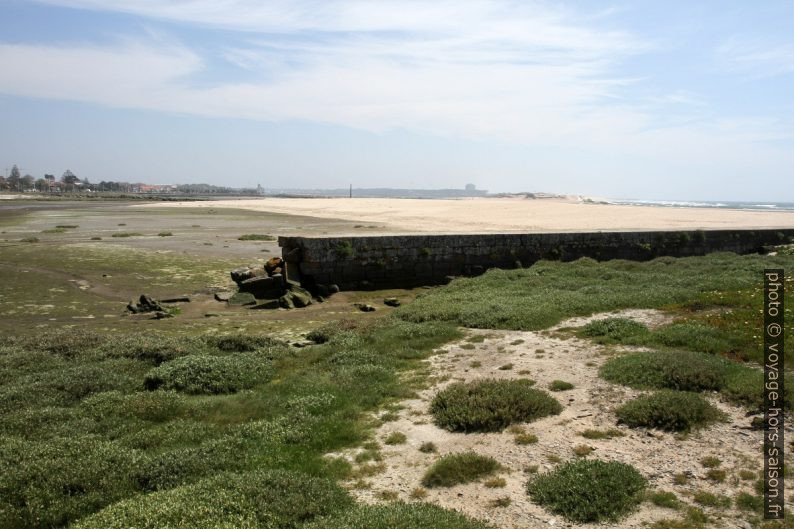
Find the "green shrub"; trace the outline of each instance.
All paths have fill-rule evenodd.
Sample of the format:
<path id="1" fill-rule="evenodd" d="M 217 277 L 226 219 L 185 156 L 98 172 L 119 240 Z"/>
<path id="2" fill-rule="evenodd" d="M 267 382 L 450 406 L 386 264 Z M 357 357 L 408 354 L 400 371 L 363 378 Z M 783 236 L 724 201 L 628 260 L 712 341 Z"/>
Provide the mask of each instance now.
<path id="1" fill-rule="evenodd" d="M 391 432 L 384 440 L 384 444 L 389 445 L 394 445 L 403 444 L 408 440 L 405 434 L 401 432 Z"/>
<path id="2" fill-rule="evenodd" d="M 27 243 L 36 243 L 40 242 L 38 238 L 33 236 L 28 236 L 30 237 L 25 237 L 21 239 L 20 238 L 20 242 Z"/>
<path id="3" fill-rule="evenodd" d="M 425 442 L 420 445 L 419 450 L 420 452 L 427 453 L 433 453 L 437 451 L 437 448 L 435 444 L 431 442 Z"/>
<path id="4" fill-rule="evenodd" d="M 19 345 L 26 349 L 43 351 L 69 358 L 75 357 L 111 339 L 107 335 L 81 329 L 66 329 L 46 332 L 32 336 L 28 336 L 19 340 Z"/>
<path id="5" fill-rule="evenodd" d="M 159 238 L 160 237 L 168 237 L 173 236 L 173 233 L 170 231 L 162 231 L 158 233 Z"/>
<path id="6" fill-rule="evenodd" d="M 573 389 L 574 385 L 572 383 L 560 380 L 553 380 L 549 385 L 549 389 L 556 392 L 561 391 L 565 391 Z"/>
<path id="7" fill-rule="evenodd" d="M 136 232 L 116 232 L 111 235 L 111 237 L 116 238 L 126 238 L 138 236 L 140 236 L 143 234 Z"/>
<path id="8" fill-rule="evenodd" d="M 489 457 L 480 455 L 473 452 L 465 452 L 446 455 L 437 460 L 427 471 L 422 478 L 422 485 L 427 488 L 440 487 L 451 487 L 458 484 L 469 483 L 490 475 L 502 468 L 497 461 Z"/>
<path id="9" fill-rule="evenodd" d="M 642 352 L 624 355 L 610 359 L 601 368 L 599 373 L 601 377 L 609 381 L 640 389 L 658 389 L 665 388 L 686 391 L 720 390 L 725 384 L 727 367 L 731 364 L 726 360 L 701 353 L 687 352 Z"/>
<path id="10" fill-rule="evenodd" d="M 699 395 L 693 393 L 681 392 L 670 390 L 661 390 L 652 394 L 638 397 L 630 401 L 616 410 L 619 421 L 633 427 L 646 427 L 669 431 L 688 431 L 694 428 L 702 427 L 714 422 L 724 420 L 724 414 Z"/>
<path id="11" fill-rule="evenodd" d="M 399 502 L 386 505 L 360 505 L 337 516 L 324 518 L 306 525 L 304 529 L 493 529 L 493 527 L 483 522 L 472 520 L 453 510 L 445 509 L 426 503 L 413 503 L 407 504 Z"/>
<path id="12" fill-rule="evenodd" d="M 167 362 L 150 370 L 146 375 L 144 381 L 145 387 L 150 390 L 162 389 L 179 391 L 191 394 L 212 394 L 233 393 L 266 382 L 272 376 L 273 372 L 270 362 L 259 355 L 249 353 L 226 356 L 196 355 L 183 357 Z"/>
<path id="13" fill-rule="evenodd" d="M 0 438 L 0 527 L 52 527 L 63 526 L 88 514 L 135 493 L 136 489 L 132 474 L 138 455 L 132 450 L 94 436 L 73 435 L 68 437 L 40 441 Z"/>
<path id="14" fill-rule="evenodd" d="M 264 234 L 245 234 L 238 237 L 238 240 L 245 241 L 274 241 L 277 239 L 275 236 Z"/>
<path id="15" fill-rule="evenodd" d="M 641 501 L 646 484 L 645 478 L 632 466 L 617 462 L 607 462 L 595 459 L 579 460 L 562 465 L 547 473 L 539 475 L 528 483 L 527 490 L 534 502 L 540 504 L 572 521 L 581 523 L 607 521 L 615 521 L 629 512 Z"/>
<path id="16" fill-rule="evenodd" d="M 706 491 L 697 491 L 693 496 L 694 502 L 707 507 L 718 507 L 724 509 L 730 508 L 732 502 L 730 498 L 726 496 L 714 494 Z"/>
<path id="17" fill-rule="evenodd" d="M 606 318 L 592 321 L 584 326 L 579 333 L 584 336 L 593 338 L 600 343 L 621 343 L 627 341 L 634 341 L 648 334 L 648 328 L 644 325 L 631 319 L 625 318 Z"/>
<path id="18" fill-rule="evenodd" d="M 500 431 L 511 424 L 519 422 L 529 422 L 546 416 L 559 414 L 562 410 L 562 405 L 544 391 L 532 388 L 533 381 L 525 380 L 500 380 L 487 379 L 468 383 L 454 383 L 439 392 L 433 399 L 430 406 L 430 411 L 433 415 L 437 425 L 451 431 Z"/>
<path id="19" fill-rule="evenodd" d="M 763 497 L 750 494 L 746 492 L 740 492 L 735 499 L 736 507 L 739 509 L 744 511 L 761 512 L 764 504 Z"/>
<path id="20" fill-rule="evenodd" d="M 204 340 L 197 338 L 181 336 L 172 336 L 154 333 L 149 333 L 141 335 L 122 335 L 96 348 L 97 353 L 110 358 L 128 358 L 151 363 L 157 365 L 186 355 L 206 352 L 210 350 Z"/>
<path id="21" fill-rule="evenodd" d="M 284 345 L 283 343 L 268 336 L 260 335 L 234 334 L 232 335 L 211 337 L 206 340 L 208 344 L 222 351 L 229 352 L 251 352 L 263 348 L 275 347 Z"/>
<path id="22" fill-rule="evenodd" d="M 315 518 L 332 515 L 349 508 L 353 503 L 348 494 L 332 481 L 285 471 L 256 471 L 242 474 L 224 474 L 187 486 L 125 500 L 77 523 L 74 529 L 158 529 L 164 527 L 189 527 L 198 529 L 233 528 L 251 528 L 296 529 Z"/>
<path id="23" fill-rule="evenodd" d="M 655 505 L 661 507 L 672 509 L 678 509 L 680 506 L 680 502 L 677 497 L 673 492 L 665 491 L 653 491 L 648 494 L 648 500 Z"/>

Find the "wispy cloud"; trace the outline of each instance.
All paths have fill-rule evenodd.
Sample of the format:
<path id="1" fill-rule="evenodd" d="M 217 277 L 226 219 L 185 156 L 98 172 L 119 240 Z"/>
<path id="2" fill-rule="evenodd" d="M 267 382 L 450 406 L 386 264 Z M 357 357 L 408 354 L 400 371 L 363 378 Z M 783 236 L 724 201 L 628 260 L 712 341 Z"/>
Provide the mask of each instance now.
<path id="1" fill-rule="evenodd" d="M 726 70 L 732 73 L 746 75 L 756 78 L 772 77 L 781 75 L 794 74 L 794 41 L 782 42 L 772 42 L 767 39 L 734 37 L 723 43 L 717 50 L 719 64 Z"/>

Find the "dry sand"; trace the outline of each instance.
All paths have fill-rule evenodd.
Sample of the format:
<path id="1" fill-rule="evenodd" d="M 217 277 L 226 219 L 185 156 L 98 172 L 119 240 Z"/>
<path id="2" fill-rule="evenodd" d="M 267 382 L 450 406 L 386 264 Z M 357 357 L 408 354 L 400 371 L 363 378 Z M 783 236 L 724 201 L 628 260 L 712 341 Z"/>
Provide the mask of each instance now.
<path id="1" fill-rule="evenodd" d="M 362 228 L 378 227 L 394 233 L 432 232 L 437 233 L 469 233 L 680 229 L 763 228 L 794 228 L 794 211 L 757 211 L 705 208 L 685 208 L 596 204 L 582 202 L 576 199 L 531 199 L 510 197 L 506 198 L 481 198 L 450 200 L 391 199 L 387 198 L 269 198 L 147 204 L 132 207 L 240 208 L 258 211 L 347 220 L 361 223 Z M 363 234 L 364 230 L 358 229 L 355 234 Z"/>
<path id="2" fill-rule="evenodd" d="M 529 332 L 474 330 L 470 333 L 487 337 L 473 348 L 464 341 L 448 345 L 428 361 L 437 382 L 413 399 L 403 401 L 398 420 L 386 422 L 374 434 L 383 451 L 385 471 L 363 479 L 365 483 L 348 482 L 354 493 L 362 502 L 379 503 L 393 499 L 413 502 L 423 474 L 440 455 L 470 450 L 493 457 L 506 468 L 499 474 L 506 482 L 504 487 L 489 488 L 482 482 L 446 488 L 424 489 L 424 500 L 489 522 L 502 529 L 536 529 L 552 527 L 605 527 L 598 524 L 573 524 L 531 502 L 524 487 L 534 471 L 545 472 L 557 465 L 548 459 L 555 456 L 564 461 L 576 459 L 572 448 L 585 444 L 595 449 L 590 457 L 633 464 L 648 480 L 651 489 L 673 491 L 685 505 L 696 505 L 691 495 L 697 490 L 734 497 L 739 491 L 753 492 L 753 482 L 738 479 L 739 470 L 758 471 L 761 467 L 762 432 L 752 430 L 744 409 L 721 401 L 715 393 L 706 397 L 729 416 L 729 422 L 716 424 L 683 437 L 657 431 L 616 426 L 615 409 L 640 392 L 606 382 L 597 376 L 599 367 L 606 359 L 604 347 L 579 339 L 556 336 L 554 332 Z M 559 416 L 548 417 L 522 426 L 539 437 L 536 444 L 517 445 L 511 432 L 456 434 L 436 427 L 428 411 L 431 397 L 452 381 L 468 381 L 484 378 L 515 378 L 530 377 L 544 390 L 552 380 L 558 379 L 574 383 L 574 390 L 552 393 L 565 407 Z M 661 518 L 678 518 L 681 513 L 645 502 L 632 515 L 608 527 L 640 529 Z M 717 527 L 744 528 L 749 514 L 738 510 L 705 508 Z M 669 317 L 655 310 L 627 310 L 612 314 L 632 318 L 651 327 L 668 322 Z M 708 479 L 701 458 L 714 455 L 723 462 L 719 467 L 729 475 L 723 484 Z M 612 439 L 588 440 L 578 434 L 586 429 L 604 430 L 616 427 L 626 435 Z M 384 438 L 394 431 L 407 435 L 406 444 L 383 445 Z M 559 326 L 580 326 L 604 314 L 565 321 Z M 427 441 L 436 444 L 438 453 L 421 453 L 418 447 Z M 675 484 L 673 477 L 680 472 L 692 476 L 687 484 Z M 492 502 L 507 497 L 511 504 L 499 507 Z M 498 369 L 507 364 L 514 364 L 511 370 Z M 356 451 L 341 454 L 352 459 Z"/>

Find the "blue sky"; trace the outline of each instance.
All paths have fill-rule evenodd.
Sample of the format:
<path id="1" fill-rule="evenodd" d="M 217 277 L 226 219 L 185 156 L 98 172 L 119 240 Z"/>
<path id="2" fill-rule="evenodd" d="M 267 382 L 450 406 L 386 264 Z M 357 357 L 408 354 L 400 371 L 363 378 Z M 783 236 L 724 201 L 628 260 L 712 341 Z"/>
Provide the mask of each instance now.
<path id="1" fill-rule="evenodd" d="M 70 170 L 93 181 L 200 182 L 237 186 L 294 187 L 460 187 L 469 182 L 493 191 L 542 191 L 630 198 L 794 201 L 794 2 L 692 1 L 557 2 L 454 0 L 421 1 L 89 0 L 0 1 L 0 167 L 16 164 L 33 176 Z"/>

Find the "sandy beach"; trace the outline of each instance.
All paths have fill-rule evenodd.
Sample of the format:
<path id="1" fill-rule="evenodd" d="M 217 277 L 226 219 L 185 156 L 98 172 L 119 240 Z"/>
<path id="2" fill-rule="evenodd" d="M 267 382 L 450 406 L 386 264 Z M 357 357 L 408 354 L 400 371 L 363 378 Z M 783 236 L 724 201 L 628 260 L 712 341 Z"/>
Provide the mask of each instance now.
<path id="1" fill-rule="evenodd" d="M 530 199 L 512 198 L 481 198 L 450 200 L 436 200 L 373 198 L 311 198 L 269 198 L 180 202 L 137 205 L 132 207 L 139 208 L 155 207 L 194 208 L 232 208 L 351 221 L 397 233 L 431 232 L 436 233 L 477 233 L 622 230 L 758 228 L 794 228 L 794 211 L 757 211 L 705 208 L 687 208 L 597 204 L 583 202 L 573 199 Z"/>

